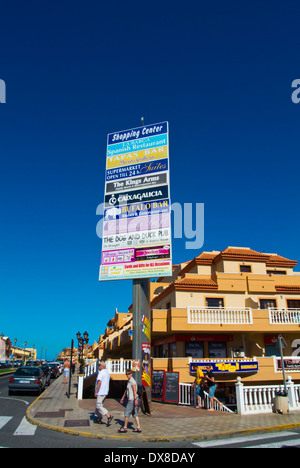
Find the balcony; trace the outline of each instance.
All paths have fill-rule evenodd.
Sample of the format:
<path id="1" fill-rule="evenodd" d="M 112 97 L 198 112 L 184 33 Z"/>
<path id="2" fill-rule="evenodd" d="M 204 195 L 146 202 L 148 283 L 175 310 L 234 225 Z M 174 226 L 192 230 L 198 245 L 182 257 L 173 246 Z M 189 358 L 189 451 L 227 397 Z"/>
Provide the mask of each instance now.
<path id="1" fill-rule="evenodd" d="M 250 332 L 268 333 L 281 332 L 299 332 L 300 322 L 300 309 L 254 309 L 246 307 L 218 308 L 191 307 L 173 308 L 167 309 L 152 309 L 152 315 L 153 333 L 204 332 L 232 332 L 236 331 L 245 333 Z"/>
<path id="2" fill-rule="evenodd" d="M 286 325 L 300 325 L 300 309 L 281 309 L 269 308 L 269 318 L 270 324 L 275 324 L 275 325 L 279 324 Z"/>
<path id="3" fill-rule="evenodd" d="M 197 308 L 187 307 L 188 320 L 188 324 L 200 324 L 207 325 L 205 324 L 224 325 L 253 325 L 253 321 L 252 310 L 251 308 Z"/>

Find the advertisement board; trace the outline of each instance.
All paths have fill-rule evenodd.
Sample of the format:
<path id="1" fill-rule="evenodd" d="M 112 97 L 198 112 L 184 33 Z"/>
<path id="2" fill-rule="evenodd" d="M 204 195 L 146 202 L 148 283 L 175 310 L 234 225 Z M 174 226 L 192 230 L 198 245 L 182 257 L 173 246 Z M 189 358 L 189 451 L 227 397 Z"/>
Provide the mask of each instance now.
<path id="1" fill-rule="evenodd" d="M 99 280 L 129 279 L 168 276 L 172 275 L 170 190 L 169 179 L 169 139 L 168 122 L 164 122 L 108 134 L 107 140 L 103 229 L 102 242 L 102 250 Z"/>
<path id="2" fill-rule="evenodd" d="M 202 361 L 194 361 L 190 363 L 190 373 L 195 375 L 196 371 L 196 364 L 205 374 L 207 366 L 211 366 L 212 372 L 215 373 L 249 373 L 258 372 L 259 368 L 259 364 L 258 361 L 250 360 L 241 361 L 231 360 L 224 360 L 220 362 L 212 362 Z"/>
<path id="3" fill-rule="evenodd" d="M 291 356 L 292 357 L 284 357 L 284 367 L 286 371 L 291 372 L 299 372 L 300 370 L 300 358 Z M 282 372 L 282 363 L 281 359 L 282 358 L 274 357 L 274 361 L 275 371 L 276 373 L 281 372 Z"/>

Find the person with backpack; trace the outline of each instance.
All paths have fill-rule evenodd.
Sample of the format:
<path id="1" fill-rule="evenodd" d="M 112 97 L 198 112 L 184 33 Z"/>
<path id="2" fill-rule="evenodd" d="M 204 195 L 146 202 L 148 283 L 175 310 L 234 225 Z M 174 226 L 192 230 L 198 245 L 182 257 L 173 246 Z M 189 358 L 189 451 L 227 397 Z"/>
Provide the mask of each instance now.
<path id="1" fill-rule="evenodd" d="M 123 427 L 117 431 L 121 433 L 126 433 L 127 431 L 129 419 L 131 415 L 135 418 L 137 426 L 132 432 L 140 433 L 142 432 L 138 415 L 139 404 L 140 400 L 139 400 L 137 383 L 133 377 L 132 371 L 128 369 L 126 372 L 126 374 L 128 381 L 127 387 L 120 401 L 122 405 L 126 396 L 127 398 L 127 403 L 124 414 L 125 419 Z"/>

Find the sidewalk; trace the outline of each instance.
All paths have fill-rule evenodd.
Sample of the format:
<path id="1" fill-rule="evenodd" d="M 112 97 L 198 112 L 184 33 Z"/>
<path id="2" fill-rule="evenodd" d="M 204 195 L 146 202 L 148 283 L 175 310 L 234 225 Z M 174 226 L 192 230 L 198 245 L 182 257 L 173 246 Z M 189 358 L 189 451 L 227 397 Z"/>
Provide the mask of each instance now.
<path id="1" fill-rule="evenodd" d="M 124 408 L 117 400 L 111 399 L 106 400 L 105 406 L 114 417 L 110 427 L 105 424 L 100 425 L 93 423 L 96 400 L 87 400 L 77 401 L 76 396 L 75 376 L 73 379 L 70 398 L 66 394 L 69 385 L 64 385 L 62 376 L 50 385 L 42 395 L 28 408 L 26 416 L 31 423 L 41 427 L 76 435 L 105 439 L 137 439 L 145 441 L 167 441 L 177 439 L 208 439 L 233 436 L 250 433 L 288 429 L 300 427 L 300 411 L 288 415 L 266 414 L 241 416 L 236 414 L 221 412 L 209 412 L 196 408 L 156 403 L 152 403 L 152 417 L 139 413 L 142 430 L 141 434 L 133 433 L 129 423 L 127 434 L 118 434 L 118 429 L 123 426 L 124 416 Z M 134 422 L 133 417 L 129 421 Z"/>

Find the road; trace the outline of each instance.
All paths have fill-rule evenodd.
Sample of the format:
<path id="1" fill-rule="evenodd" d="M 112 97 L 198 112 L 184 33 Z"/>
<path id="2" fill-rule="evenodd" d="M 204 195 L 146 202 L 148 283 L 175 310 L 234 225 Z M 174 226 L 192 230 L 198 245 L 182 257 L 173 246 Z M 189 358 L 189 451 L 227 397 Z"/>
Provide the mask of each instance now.
<path id="1" fill-rule="evenodd" d="M 296 430 L 248 435 L 241 437 L 207 441 L 193 441 L 177 440 L 173 442 L 157 443 L 137 442 L 107 439 L 103 440 L 71 435 L 42 428 L 30 424 L 25 417 L 28 406 L 35 400 L 36 396 L 28 394 L 8 396 L 8 385 L 9 377 L 0 377 L 0 447 L 11 448 L 105 448 L 106 450 L 101 452 L 101 457 L 108 456 L 112 453 L 117 454 L 119 449 L 134 453 L 136 449 L 145 449 L 140 452 L 140 462 L 145 463 L 149 453 L 167 453 L 171 454 L 178 453 L 182 456 L 195 453 L 195 457 L 200 456 L 200 449 L 207 448 L 282 448 L 295 447 L 300 448 L 300 430 Z M 163 462 L 162 458 L 154 462 Z"/>
<path id="2" fill-rule="evenodd" d="M 194 447 L 203 448 L 274 448 L 300 448 L 300 430 L 293 430 L 289 431 L 283 431 L 259 434 L 260 433 L 242 436 L 232 437 L 226 439 L 222 439 L 207 441 L 201 441 L 194 443 Z"/>

